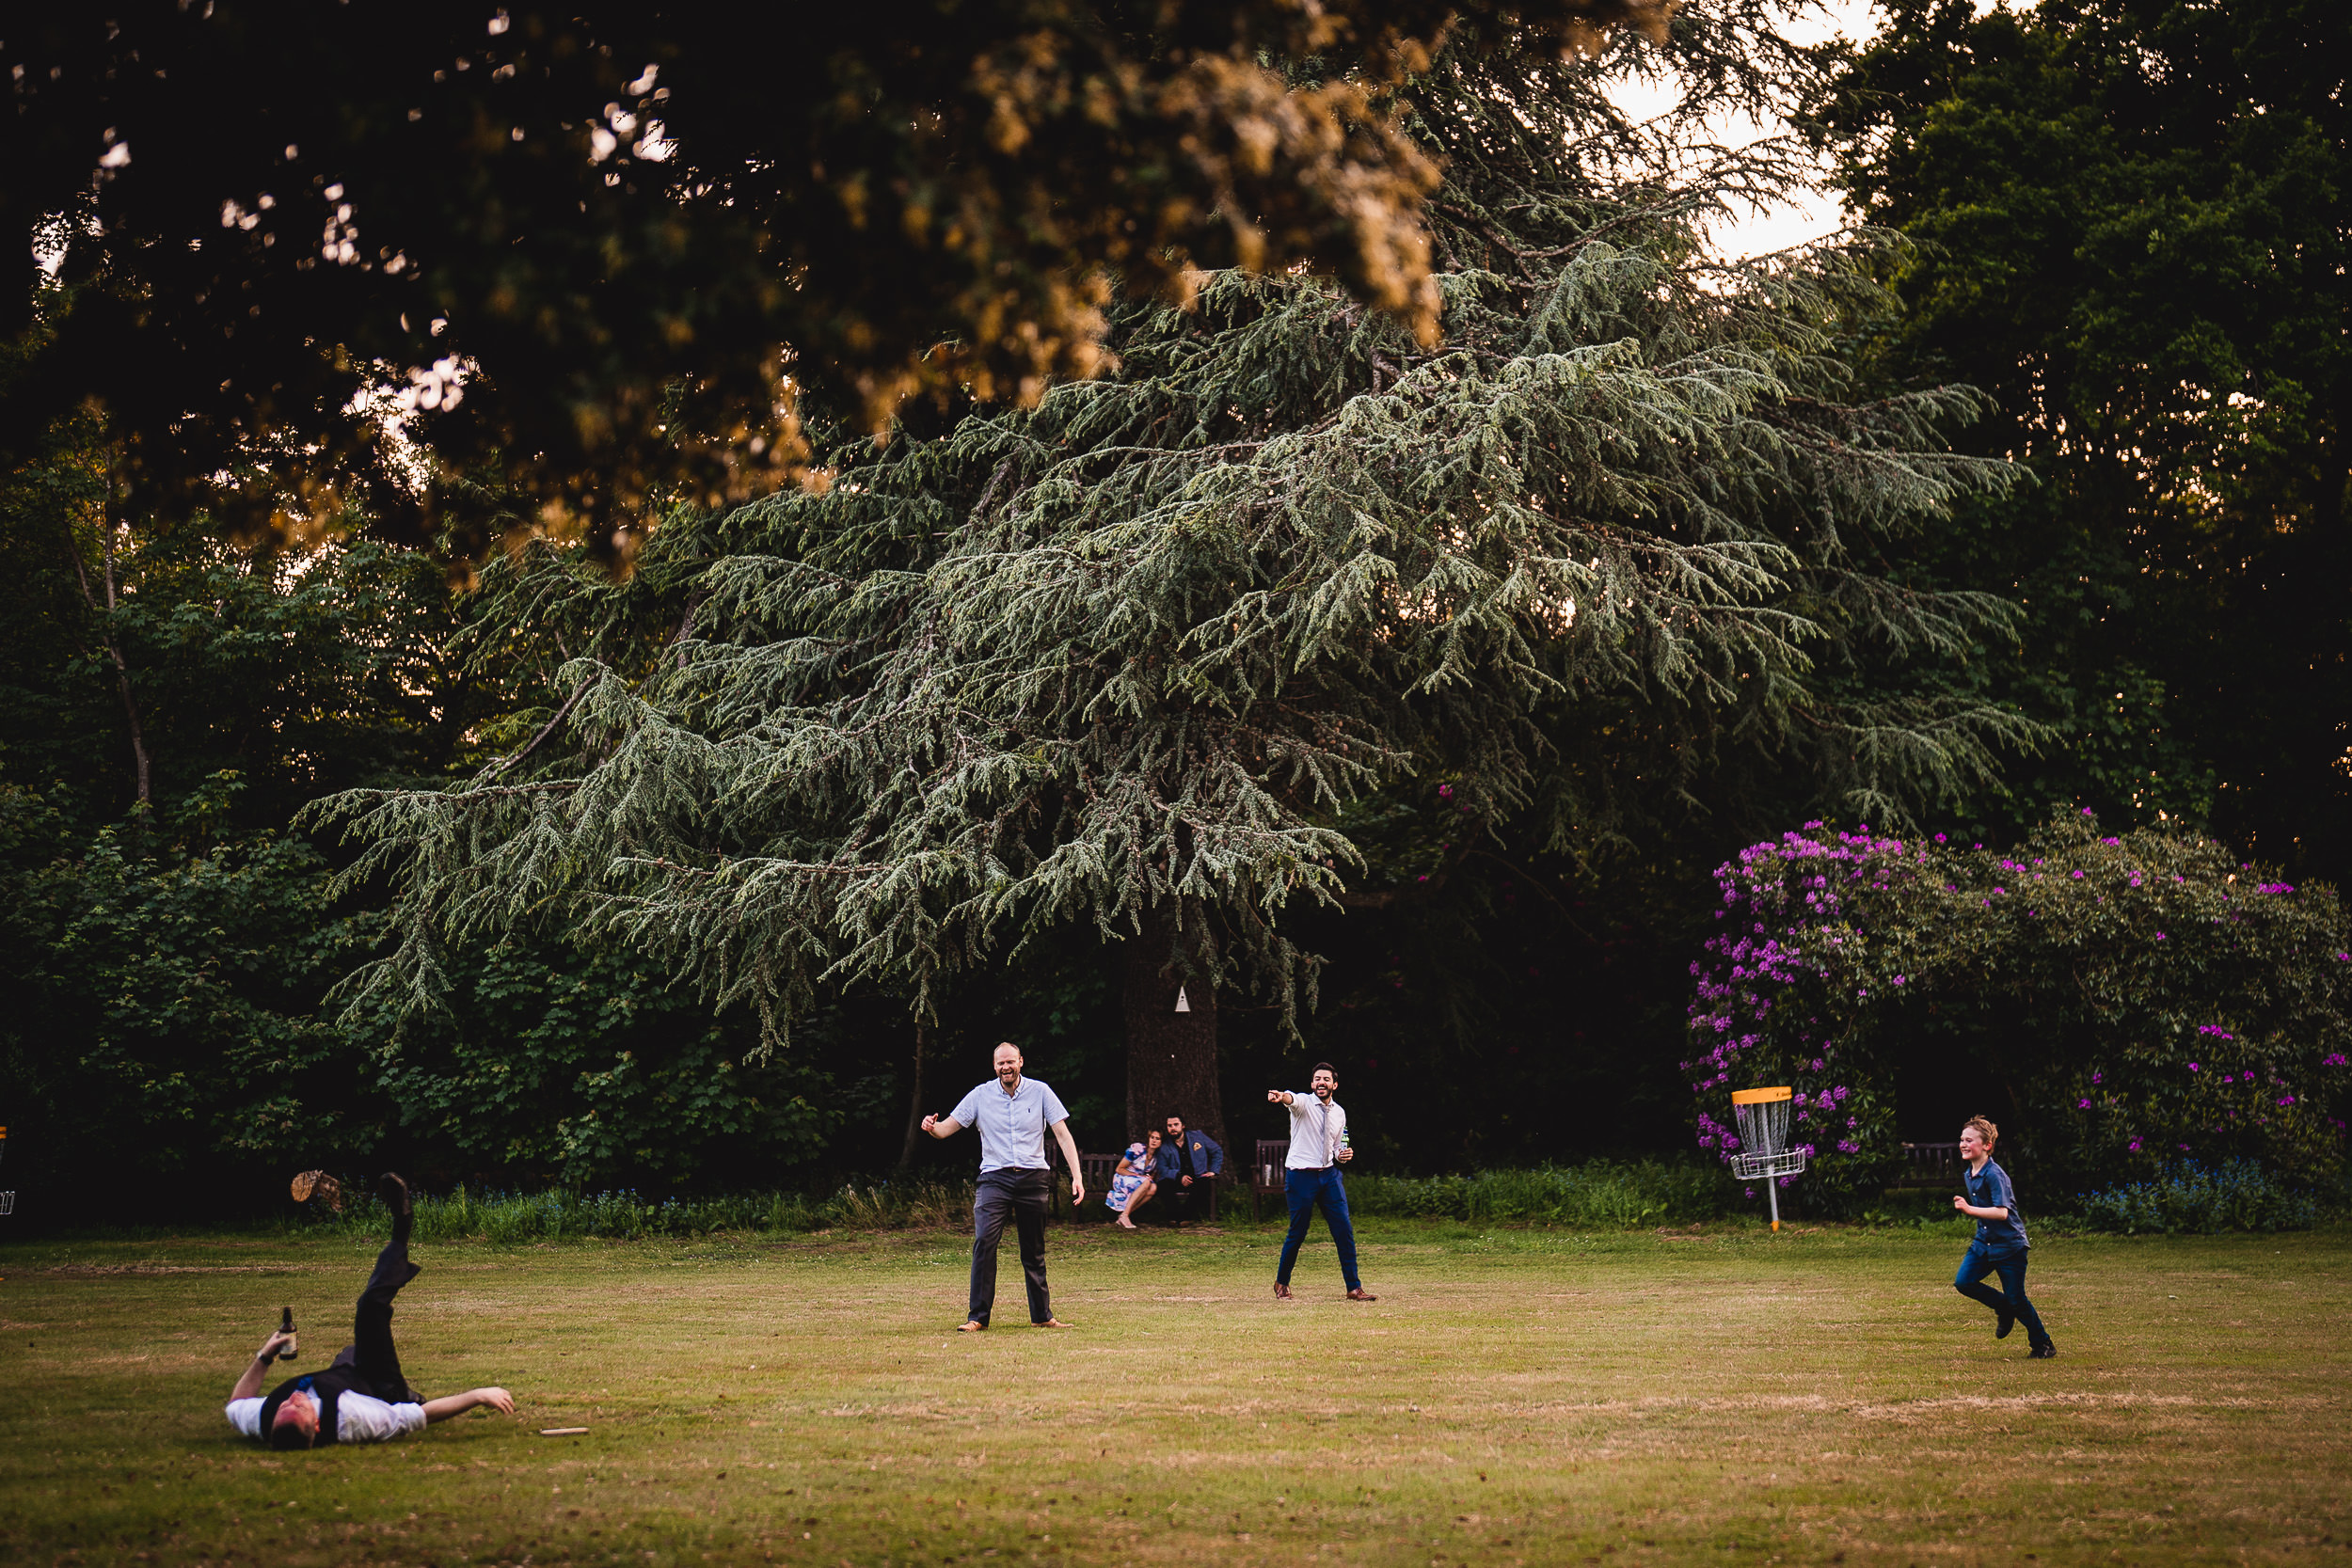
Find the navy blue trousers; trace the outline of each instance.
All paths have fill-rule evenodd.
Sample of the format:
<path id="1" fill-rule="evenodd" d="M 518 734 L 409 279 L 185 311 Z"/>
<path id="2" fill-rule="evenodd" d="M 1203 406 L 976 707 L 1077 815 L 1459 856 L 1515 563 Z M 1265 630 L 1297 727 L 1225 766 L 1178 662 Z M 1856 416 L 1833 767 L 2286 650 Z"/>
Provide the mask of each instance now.
<path id="1" fill-rule="evenodd" d="M 2011 1313 L 2026 1329 L 2031 1345 L 2038 1346 L 2050 1342 L 2050 1337 L 2024 1289 L 2030 1248 L 2015 1247 L 1998 1252 L 1991 1251 L 1981 1243 L 1972 1243 L 1953 1281 L 1956 1290 L 1997 1312 Z M 1980 1283 L 1986 1275 L 1998 1273 L 2004 1290 L 1996 1291 Z"/>
<path id="2" fill-rule="evenodd" d="M 1354 1236 L 1346 1195 L 1340 1168 L 1335 1165 L 1321 1170 L 1289 1169 L 1285 1171 L 1285 1194 L 1290 1212 L 1289 1229 L 1282 1247 L 1277 1278 L 1279 1283 L 1288 1284 L 1316 1208 L 1321 1207 L 1333 1240 L 1345 1283 L 1349 1291 L 1360 1289 Z"/>

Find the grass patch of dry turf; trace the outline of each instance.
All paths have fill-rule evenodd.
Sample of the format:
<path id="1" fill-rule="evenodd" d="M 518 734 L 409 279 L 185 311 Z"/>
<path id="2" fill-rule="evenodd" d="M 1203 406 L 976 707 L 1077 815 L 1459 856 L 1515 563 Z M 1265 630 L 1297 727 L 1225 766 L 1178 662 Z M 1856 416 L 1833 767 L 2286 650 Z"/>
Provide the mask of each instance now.
<path id="1" fill-rule="evenodd" d="M 1372 1307 L 1344 1303 L 1327 1242 L 1310 1246 L 1287 1307 L 1270 1297 L 1276 1230 L 1245 1227 L 1133 1238 L 1099 1226 L 1051 1232 L 1051 1267 L 1066 1334 L 1027 1329 L 1009 1243 L 996 1329 L 961 1336 L 965 1243 L 949 1233 L 546 1247 L 423 1246 L 396 1323 L 411 1378 L 430 1395 L 497 1382 L 518 1396 L 516 1419 L 478 1412 L 396 1445 L 282 1457 L 233 1438 L 220 1412 L 240 1363 L 292 1302 L 311 1366 L 339 1346 L 371 1254 L 358 1243 L 223 1238 L 0 1247 L 0 1560 L 19 1562 L 536 1563 L 1600 1563 L 1773 1561 L 1905 1564 L 2352 1560 L 2351 1233 L 2209 1239 L 2045 1239 L 2031 1281 L 2063 1354 L 2039 1364 L 1947 1287 L 1963 1233 L 1728 1228 L 1597 1236 L 1372 1220 L 1363 1228 Z"/>

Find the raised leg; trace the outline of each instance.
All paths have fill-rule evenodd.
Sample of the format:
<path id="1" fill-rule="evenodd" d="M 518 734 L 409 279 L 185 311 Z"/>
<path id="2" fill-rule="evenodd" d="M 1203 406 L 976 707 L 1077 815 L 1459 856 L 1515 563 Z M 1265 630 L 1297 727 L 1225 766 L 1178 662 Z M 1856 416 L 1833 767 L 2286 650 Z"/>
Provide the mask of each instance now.
<path id="1" fill-rule="evenodd" d="M 407 1259 L 407 1220 L 396 1221 L 394 1239 L 380 1253 L 365 1289 L 356 1304 L 353 1342 L 348 1351 L 349 1361 L 377 1395 L 390 1402 L 413 1402 L 413 1395 L 405 1379 L 391 1332 L 394 1297 L 421 1269 Z"/>
<path id="2" fill-rule="evenodd" d="M 2010 1315 L 2015 1309 L 2009 1297 L 1981 1284 L 1981 1280 L 1995 1270 L 1996 1264 L 1993 1257 L 1979 1244 L 1972 1243 L 1953 1279 L 1955 1291 L 1980 1303 L 1999 1315 Z"/>

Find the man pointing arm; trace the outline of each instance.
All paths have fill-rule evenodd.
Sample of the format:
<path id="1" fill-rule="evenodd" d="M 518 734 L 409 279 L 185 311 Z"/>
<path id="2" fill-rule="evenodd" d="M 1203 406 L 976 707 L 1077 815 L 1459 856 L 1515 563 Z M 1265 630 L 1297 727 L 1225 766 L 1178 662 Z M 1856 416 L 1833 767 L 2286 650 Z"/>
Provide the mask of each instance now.
<path id="1" fill-rule="evenodd" d="M 1292 1219 L 1280 1256 L 1274 1293 L 1279 1300 L 1293 1299 L 1289 1282 L 1315 1209 L 1321 1207 L 1338 1254 L 1349 1301 L 1371 1302 L 1377 1298 L 1363 1288 L 1358 1271 L 1353 1230 L 1341 1167 L 1351 1161 L 1354 1153 L 1345 1141 L 1346 1115 L 1335 1100 L 1336 1074 L 1328 1063 L 1316 1064 L 1309 1093 L 1302 1095 L 1281 1090 L 1268 1090 L 1268 1101 L 1289 1108 L 1292 1131 L 1285 1170 L 1285 1193 Z"/>

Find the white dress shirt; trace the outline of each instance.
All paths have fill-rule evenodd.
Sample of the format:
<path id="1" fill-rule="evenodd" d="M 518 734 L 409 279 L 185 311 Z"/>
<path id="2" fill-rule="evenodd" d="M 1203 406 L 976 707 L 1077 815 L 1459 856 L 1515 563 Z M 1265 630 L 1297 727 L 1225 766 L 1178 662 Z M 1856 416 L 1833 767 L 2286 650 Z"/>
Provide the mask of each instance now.
<path id="1" fill-rule="evenodd" d="M 1336 1101 L 1322 1101 L 1311 1091 L 1296 1091 L 1287 1108 L 1293 1122 L 1286 1163 L 1287 1169 L 1320 1170 L 1334 1164 L 1346 1124 L 1346 1114 Z"/>
<path id="2" fill-rule="evenodd" d="M 422 1430 L 427 1422 L 421 1403 L 392 1403 L 347 1390 L 338 1399 L 336 1441 L 341 1444 L 381 1442 Z M 230 1402 L 224 1409 L 231 1427 L 245 1437 L 260 1439 L 266 1435 L 261 1429 L 262 1396 Z"/>

